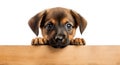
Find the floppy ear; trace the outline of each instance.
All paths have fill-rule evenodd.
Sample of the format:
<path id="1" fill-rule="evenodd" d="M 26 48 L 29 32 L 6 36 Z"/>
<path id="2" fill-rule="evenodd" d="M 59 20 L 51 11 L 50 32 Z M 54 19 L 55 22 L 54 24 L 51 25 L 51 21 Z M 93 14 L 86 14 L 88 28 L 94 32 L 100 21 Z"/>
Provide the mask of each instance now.
<path id="1" fill-rule="evenodd" d="M 72 16 L 73 16 L 74 19 L 77 24 L 77 26 L 79 26 L 80 31 L 81 35 L 85 29 L 87 25 L 87 21 L 80 15 L 76 12 L 72 10 L 70 11 Z"/>
<path id="2" fill-rule="evenodd" d="M 46 11 L 43 11 L 39 13 L 34 16 L 30 19 L 28 23 L 33 32 L 36 34 L 37 37 L 39 33 L 39 29 L 41 22 L 43 19 L 45 15 Z"/>

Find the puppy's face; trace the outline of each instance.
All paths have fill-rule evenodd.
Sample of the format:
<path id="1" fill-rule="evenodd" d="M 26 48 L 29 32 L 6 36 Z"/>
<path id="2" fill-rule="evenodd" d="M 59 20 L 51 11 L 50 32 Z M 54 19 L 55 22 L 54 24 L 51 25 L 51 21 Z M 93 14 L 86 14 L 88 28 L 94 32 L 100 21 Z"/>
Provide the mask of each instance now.
<path id="1" fill-rule="evenodd" d="M 41 28 L 43 37 L 48 40 L 50 45 L 54 47 L 63 47 L 69 44 L 71 39 L 73 39 L 75 32 L 76 27 L 75 24 L 73 17 L 71 16 L 68 10 L 62 11 L 64 10 L 59 9 L 61 10 L 53 9 L 55 10 L 51 10 L 47 11 L 47 14 L 42 22 L 40 26 Z"/>
<path id="2" fill-rule="evenodd" d="M 86 26 L 86 22 L 80 15 L 73 11 L 68 9 L 62 8 L 58 8 L 60 7 L 56 8 L 49 9 L 39 13 L 32 18 L 29 23 L 30 26 L 35 34 L 38 35 L 39 31 L 39 27 L 40 27 L 42 32 L 43 38 L 47 40 L 47 43 L 52 46 L 58 48 L 56 47 L 61 47 L 59 48 L 67 46 L 72 40 L 75 34 L 76 29 L 79 25 L 80 29 L 81 34 L 82 33 Z"/>

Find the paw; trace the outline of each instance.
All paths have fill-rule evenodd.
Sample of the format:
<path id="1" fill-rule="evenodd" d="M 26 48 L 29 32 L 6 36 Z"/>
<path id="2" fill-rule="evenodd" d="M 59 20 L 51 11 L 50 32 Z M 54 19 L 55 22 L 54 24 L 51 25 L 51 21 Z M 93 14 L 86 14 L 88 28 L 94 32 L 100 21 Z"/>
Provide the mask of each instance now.
<path id="1" fill-rule="evenodd" d="M 47 44 L 47 40 L 43 38 L 35 38 L 34 40 L 33 38 L 31 44 L 34 45 L 43 45 Z"/>
<path id="2" fill-rule="evenodd" d="M 82 37 L 82 39 L 78 38 L 75 38 L 75 39 L 71 41 L 71 45 L 85 45 L 85 41 Z"/>

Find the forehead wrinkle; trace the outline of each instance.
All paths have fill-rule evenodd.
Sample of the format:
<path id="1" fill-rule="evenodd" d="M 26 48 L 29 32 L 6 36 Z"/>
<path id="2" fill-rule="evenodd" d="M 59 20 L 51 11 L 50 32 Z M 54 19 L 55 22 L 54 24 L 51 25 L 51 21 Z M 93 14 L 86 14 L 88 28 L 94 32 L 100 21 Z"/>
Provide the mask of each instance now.
<path id="1" fill-rule="evenodd" d="M 54 16 L 53 16 L 56 22 L 57 21 L 58 21 L 60 25 L 60 22 L 62 24 L 66 24 L 67 21 L 68 23 L 68 21 L 72 23 L 74 23 L 74 20 L 72 16 L 67 12 L 68 13 L 62 12 L 58 12 L 60 13 L 54 13 Z"/>
<path id="2" fill-rule="evenodd" d="M 72 15 L 71 15 L 69 10 L 59 9 L 51 9 L 53 10 L 49 10 L 47 14 L 47 18 L 48 20 L 52 19 L 57 22 L 59 23 L 57 24 L 64 24 L 67 22 L 65 21 L 69 21 L 73 23 L 74 23 L 74 19 L 73 19 Z M 63 23 L 64 21 L 65 23 Z M 64 20 L 65 19 L 67 20 Z"/>
<path id="3" fill-rule="evenodd" d="M 52 11 L 48 13 L 46 17 L 46 21 L 47 20 L 53 19 L 57 21 L 61 21 L 63 18 L 67 16 L 67 14 L 63 11 Z"/>
<path id="4" fill-rule="evenodd" d="M 54 19 L 58 21 L 60 21 L 67 16 L 64 12 L 55 12 L 53 15 Z"/>

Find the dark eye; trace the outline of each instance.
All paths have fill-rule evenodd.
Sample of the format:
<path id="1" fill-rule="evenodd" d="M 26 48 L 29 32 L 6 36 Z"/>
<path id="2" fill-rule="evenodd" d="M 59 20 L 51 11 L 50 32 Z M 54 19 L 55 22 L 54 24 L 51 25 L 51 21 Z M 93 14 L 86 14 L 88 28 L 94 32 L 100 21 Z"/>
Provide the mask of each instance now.
<path id="1" fill-rule="evenodd" d="M 54 28 L 54 25 L 51 23 L 49 23 L 44 27 L 48 30 L 50 30 Z"/>
<path id="2" fill-rule="evenodd" d="M 72 30 L 72 25 L 70 23 L 66 23 L 66 28 L 70 30 L 71 28 Z"/>

